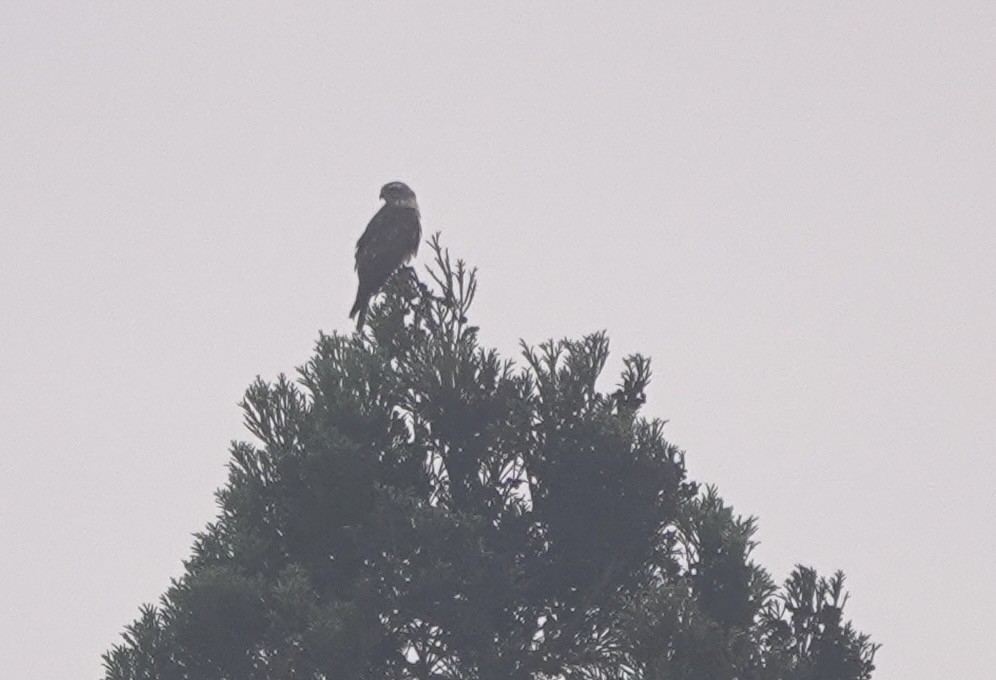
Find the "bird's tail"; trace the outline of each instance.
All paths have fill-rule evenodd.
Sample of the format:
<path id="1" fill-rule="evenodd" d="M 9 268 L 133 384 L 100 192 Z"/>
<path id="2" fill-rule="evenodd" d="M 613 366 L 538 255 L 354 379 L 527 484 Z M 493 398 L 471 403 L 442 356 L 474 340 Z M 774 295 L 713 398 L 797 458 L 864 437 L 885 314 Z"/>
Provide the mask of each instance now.
<path id="1" fill-rule="evenodd" d="M 361 330 L 365 322 L 365 320 L 369 298 L 363 295 L 361 290 L 357 295 L 357 296 L 353 306 L 349 314 L 349 318 L 357 317 L 357 330 Z"/>

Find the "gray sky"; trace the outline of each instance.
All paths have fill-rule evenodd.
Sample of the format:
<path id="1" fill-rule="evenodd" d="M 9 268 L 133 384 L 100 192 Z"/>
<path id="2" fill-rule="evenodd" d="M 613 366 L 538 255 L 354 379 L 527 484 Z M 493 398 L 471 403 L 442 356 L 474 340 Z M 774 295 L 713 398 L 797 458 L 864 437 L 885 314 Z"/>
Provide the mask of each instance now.
<path id="1" fill-rule="evenodd" d="M 197 531 L 216 514 L 212 491 L 224 482 L 228 440 L 246 437 L 235 402 L 257 372 L 269 379 L 306 361 L 319 329 L 344 331 L 355 288 L 351 247 L 376 208 L 380 184 L 402 178 L 418 192 L 426 232 L 440 230 L 452 252 L 481 268 L 476 316 L 485 342 L 511 354 L 519 337 L 534 342 L 607 328 L 614 344 L 613 373 L 632 350 L 652 355 L 656 371 L 646 413 L 670 419 L 669 438 L 688 450 L 692 476 L 715 484 L 740 513 L 760 516 L 759 560 L 782 580 L 796 561 L 847 572 L 855 623 L 883 644 L 876 679 L 990 678 L 996 664 L 994 579 L 996 335 L 996 4 L 989 2 L 713 3 L 489 4 L 344 3 L 52 2 L 5 0 L 0 4 L 0 429 L 1 433 L 0 666 L 10 678 L 97 677 L 100 656 L 144 603 L 163 593 Z"/>

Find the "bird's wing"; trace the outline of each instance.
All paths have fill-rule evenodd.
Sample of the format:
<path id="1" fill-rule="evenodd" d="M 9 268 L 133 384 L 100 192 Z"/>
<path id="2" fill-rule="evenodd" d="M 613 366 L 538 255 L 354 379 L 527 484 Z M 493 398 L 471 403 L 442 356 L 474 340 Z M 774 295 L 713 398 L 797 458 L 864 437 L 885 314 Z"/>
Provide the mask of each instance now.
<path id="1" fill-rule="evenodd" d="M 369 222 L 365 230 L 357 241 L 356 250 L 357 264 L 359 261 L 362 253 L 366 252 L 370 246 L 372 241 L 378 240 L 378 236 L 386 227 L 388 205 L 383 205 Z"/>
<path id="2" fill-rule="evenodd" d="M 356 270 L 362 274 L 365 270 L 371 273 L 386 270 L 385 277 L 396 267 L 416 253 L 420 238 L 420 226 L 417 211 L 407 208 L 385 205 L 373 217 L 356 245 Z"/>

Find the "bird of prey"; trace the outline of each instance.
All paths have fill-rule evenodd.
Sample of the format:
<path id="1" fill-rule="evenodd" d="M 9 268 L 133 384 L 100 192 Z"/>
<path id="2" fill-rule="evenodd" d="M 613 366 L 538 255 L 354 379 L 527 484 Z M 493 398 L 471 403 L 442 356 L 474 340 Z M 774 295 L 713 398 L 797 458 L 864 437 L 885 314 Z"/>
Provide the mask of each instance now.
<path id="1" fill-rule="evenodd" d="M 356 269 L 359 281 L 355 302 L 349 314 L 350 318 L 357 317 L 357 329 L 363 327 L 369 301 L 379 290 L 395 270 L 416 255 L 421 238 L 420 215 L 414 192 L 404 183 L 396 181 L 384 185 L 379 196 L 386 202 L 371 220 L 356 245 Z"/>

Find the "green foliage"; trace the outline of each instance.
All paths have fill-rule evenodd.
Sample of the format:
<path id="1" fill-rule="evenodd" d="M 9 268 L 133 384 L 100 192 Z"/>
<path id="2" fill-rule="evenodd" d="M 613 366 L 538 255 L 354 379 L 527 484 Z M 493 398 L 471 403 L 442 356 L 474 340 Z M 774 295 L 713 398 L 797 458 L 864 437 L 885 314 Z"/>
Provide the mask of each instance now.
<path id="1" fill-rule="evenodd" d="M 147 606 L 105 658 L 106 680 L 398 678 L 475 679 L 575 678 L 863 680 L 870 677 L 875 646 L 843 622 L 843 575 L 826 580 L 800 566 L 781 590 L 751 559 L 755 522 L 735 516 L 711 487 L 702 491 L 685 477 L 684 454 L 663 438 L 663 422 L 639 416 L 650 374 L 649 361 L 638 355 L 628 357 L 617 389 L 605 394 L 596 388 L 609 352 L 605 334 L 526 347 L 520 367 L 481 347 L 467 316 L 476 288 L 474 272 L 451 260 L 433 238 L 435 293 L 404 271 L 394 276 L 382 301 L 371 308 L 366 334 L 320 336 L 313 356 L 293 382 L 282 375 L 274 384 L 256 380 L 243 402 L 246 426 L 260 444 L 234 443 L 227 485 L 218 492 L 219 518 L 196 536 L 192 555 L 157 607 Z"/>

